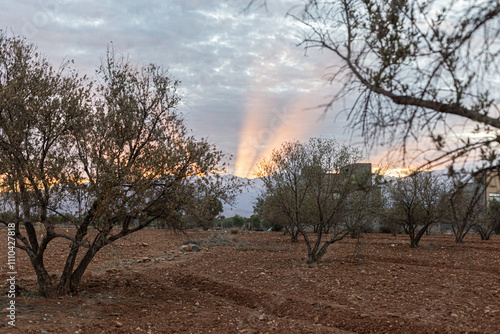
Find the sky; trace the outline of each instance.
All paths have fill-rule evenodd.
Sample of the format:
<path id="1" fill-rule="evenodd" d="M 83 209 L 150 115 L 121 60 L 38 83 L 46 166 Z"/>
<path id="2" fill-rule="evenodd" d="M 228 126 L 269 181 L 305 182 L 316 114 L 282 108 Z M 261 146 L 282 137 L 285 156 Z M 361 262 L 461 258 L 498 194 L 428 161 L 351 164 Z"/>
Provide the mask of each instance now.
<path id="1" fill-rule="evenodd" d="M 303 48 L 297 46 L 299 39 L 297 22 L 286 16 L 287 12 L 298 10 L 299 0 L 280 0 L 268 1 L 267 9 L 254 7 L 244 11 L 250 0 L 98 0 L 83 1 L 69 0 L 26 0 L 22 1 L 4 1 L 0 13 L 0 29 L 11 29 L 14 34 L 25 36 L 57 66 L 65 60 L 73 59 L 75 68 L 92 77 L 111 41 L 116 51 L 128 56 L 132 62 L 140 64 L 154 63 L 168 68 L 170 73 L 182 82 L 183 101 L 178 110 L 185 116 L 186 123 L 196 136 L 206 138 L 224 152 L 233 157 L 228 171 L 242 177 L 251 177 L 253 167 L 259 159 L 286 140 L 306 140 L 311 137 L 321 136 L 360 146 L 363 140 L 347 129 L 346 115 L 339 112 L 346 106 L 341 102 L 325 115 L 323 109 L 314 107 L 326 102 L 336 91 L 336 86 L 328 83 L 324 78 L 329 66 L 334 65 L 336 60 L 329 54 L 316 51 L 305 53 Z M 377 159 L 372 155 L 366 153 L 366 160 Z"/>

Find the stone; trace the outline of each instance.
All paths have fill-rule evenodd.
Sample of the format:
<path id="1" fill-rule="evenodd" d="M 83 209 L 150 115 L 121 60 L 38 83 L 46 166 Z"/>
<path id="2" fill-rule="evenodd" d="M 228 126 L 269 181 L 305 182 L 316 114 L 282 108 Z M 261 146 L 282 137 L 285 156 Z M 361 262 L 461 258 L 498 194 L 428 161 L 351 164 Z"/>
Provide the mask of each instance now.
<path id="1" fill-rule="evenodd" d="M 183 253 L 188 252 L 197 252 L 201 249 L 200 248 L 198 245 L 190 243 L 191 244 L 183 245 L 180 247 L 180 251 Z"/>

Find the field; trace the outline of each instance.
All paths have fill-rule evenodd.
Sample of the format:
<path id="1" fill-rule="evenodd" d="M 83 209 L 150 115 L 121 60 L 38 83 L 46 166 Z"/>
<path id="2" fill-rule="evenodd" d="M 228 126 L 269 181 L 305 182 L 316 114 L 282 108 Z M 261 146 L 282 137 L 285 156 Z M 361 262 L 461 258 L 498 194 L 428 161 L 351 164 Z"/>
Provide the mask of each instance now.
<path id="1" fill-rule="evenodd" d="M 0 333 L 392 333 L 500 333 L 500 237 L 494 235 L 491 241 L 480 241 L 477 235 L 467 236 L 464 244 L 456 245 L 451 235 L 424 236 L 419 249 L 409 249 L 407 236 L 400 235 L 369 234 L 360 239 L 347 239 L 331 246 L 320 265 L 305 265 L 305 243 L 291 244 L 288 237 L 276 232 L 262 232 L 233 234 L 226 232 L 190 232 L 186 234 L 160 230 L 141 231 L 104 249 L 95 259 L 85 278 L 79 295 L 47 300 L 36 295 L 36 278 L 24 253 L 19 251 L 17 258 L 18 272 L 16 279 L 25 292 L 16 298 L 16 329 L 8 326 L 5 308 L 8 304 L 7 284 L 2 284 Z M 62 270 L 61 258 L 68 250 L 67 241 L 59 240 L 47 250 L 50 254 L 46 264 L 52 274 Z M 0 279 L 6 283 L 7 230 L 1 229 L 0 246 L 3 253 Z M 178 248 L 187 240 L 198 241 L 202 251 L 181 253 Z"/>

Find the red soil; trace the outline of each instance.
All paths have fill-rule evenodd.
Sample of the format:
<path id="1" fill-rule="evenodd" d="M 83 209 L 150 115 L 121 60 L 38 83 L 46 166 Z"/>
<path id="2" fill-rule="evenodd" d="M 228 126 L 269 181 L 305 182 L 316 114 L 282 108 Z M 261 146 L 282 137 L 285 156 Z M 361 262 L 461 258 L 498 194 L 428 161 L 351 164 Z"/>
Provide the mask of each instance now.
<path id="1" fill-rule="evenodd" d="M 424 236 L 419 249 L 409 249 L 407 236 L 396 237 L 380 234 L 367 234 L 361 240 L 348 239 L 332 245 L 320 265 L 305 265 L 305 243 L 292 244 L 280 233 L 255 232 L 235 235 L 222 232 L 190 232 L 186 235 L 163 230 L 146 230 L 138 233 L 107 247 L 97 255 L 82 283 L 80 295 L 47 300 L 36 295 L 36 278 L 25 253 L 18 250 L 16 282 L 27 290 L 16 298 L 16 328 L 9 326 L 6 310 L 9 300 L 3 292 L 9 290 L 5 283 L 0 301 L 3 314 L 0 320 L 0 333 L 288 333 L 500 333 L 500 236 L 495 236 L 489 241 L 480 241 L 477 235 L 468 236 L 463 244 L 455 244 L 451 235 Z M 61 239 L 49 248 L 46 264 L 51 274 L 61 273 L 64 256 L 68 249 L 67 242 Z M 204 246 L 200 252 L 183 254 L 178 251 L 181 244 L 188 239 L 198 239 Z M 6 229 L 0 231 L 0 247 L 5 264 L 7 251 Z M 0 274 L 1 282 L 6 282 L 7 267 L 3 265 Z M 218 238 L 210 237 L 213 233 L 221 233 Z"/>

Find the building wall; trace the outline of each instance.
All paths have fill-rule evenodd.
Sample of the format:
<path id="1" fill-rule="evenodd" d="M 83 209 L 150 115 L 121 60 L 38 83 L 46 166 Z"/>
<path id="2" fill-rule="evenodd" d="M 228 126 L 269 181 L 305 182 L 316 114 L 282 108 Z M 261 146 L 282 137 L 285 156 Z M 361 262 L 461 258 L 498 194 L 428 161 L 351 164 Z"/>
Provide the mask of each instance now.
<path id="1" fill-rule="evenodd" d="M 488 186 L 486 188 L 485 195 L 485 199 L 488 206 L 491 199 L 495 199 L 500 202 L 500 171 L 491 171 L 487 173 L 486 178 L 487 183 L 489 182 Z"/>
<path id="2" fill-rule="evenodd" d="M 372 186 L 372 163 L 356 163 L 342 167 L 340 174 L 349 177 L 354 177 L 359 183 L 361 185 Z"/>

